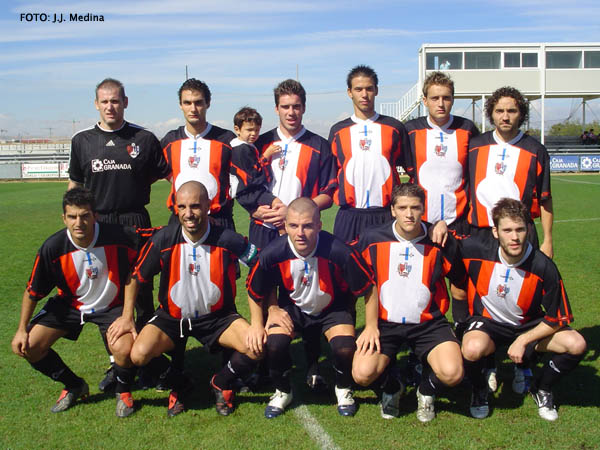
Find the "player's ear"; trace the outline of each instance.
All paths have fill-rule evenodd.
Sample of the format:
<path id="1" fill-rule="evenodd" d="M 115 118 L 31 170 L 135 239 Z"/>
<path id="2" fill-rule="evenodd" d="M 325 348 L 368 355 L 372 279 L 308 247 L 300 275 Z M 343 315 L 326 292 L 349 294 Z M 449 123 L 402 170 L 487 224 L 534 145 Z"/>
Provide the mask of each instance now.
<path id="1" fill-rule="evenodd" d="M 123 101 L 124 109 L 128 107 L 128 98 L 126 95 L 123 99 Z"/>
<path id="2" fill-rule="evenodd" d="M 493 226 L 492 229 L 493 236 L 497 239 L 498 239 L 498 234 L 497 227 L 495 226 Z"/>

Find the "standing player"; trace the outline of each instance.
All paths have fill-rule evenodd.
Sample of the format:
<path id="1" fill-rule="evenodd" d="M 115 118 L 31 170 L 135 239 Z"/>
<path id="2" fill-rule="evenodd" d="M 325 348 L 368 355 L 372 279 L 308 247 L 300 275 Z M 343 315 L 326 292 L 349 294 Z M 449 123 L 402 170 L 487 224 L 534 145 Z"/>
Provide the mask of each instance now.
<path id="1" fill-rule="evenodd" d="M 568 326 L 573 318 L 566 292 L 558 270 L 552 261 L 540 251 L 533 248 L 527 237 L 530 220 L 528 207 L 517 200 L 504 198 L 497 202 L 491 212 L 493 223 L 493 241 L 482 241 L 472 238 L 462 240 L 462 253 L 469 277 L 468 290 L 468 307 L 471 315 L 462 342 L 462 350 L 465 360 L 465 368 L 473 387 L 473 391 L 470 411 L 474 418 L 485 418 L 489 413 L 488 392 L 481 370 L 481 359 L 494 352 L 498 344 L 508 344 L 508 357 L 517 365 L 527 367 L 530 362 L 534 364 L 538 353 L 549 352 L 551 357 L 529 389 L 538 407 L 539 414 L 544 420 L 555 421 L 558 417 L 551 388 L 560 378 L 575 368 L 583 357 L 586 349 L 586 342 L 580 334 Z"/>
<path id="2" fill-rule="evenodd" d="M 364 230 L 356 246 L 375 273 L 375 285 L 366 297 L 365 316 L 365 328 L 357 340 L 357 350 L 354 358 L 352 371 L 355 382 L 363 386 L 371 386 L 381 395 L 381 414 L 384 419 L 390 419 L 399 415 L 399 400 L 404 388 L 397 379 L 389 374 L 389 363 L 394 361 L 401 345 L 406 342 L 419 358 L 424 367 L 422 378 L 416 393 L 418 404 L 416 415 L 420 422 L 429 422 L 435 418 L 434 399 L 447 386 L 456 386 L 463 379 L 463 365 L 459 344 L 445 316 L 449 305 L 444 277 L 459 285 L 464 284 L 465 276 L 456 241 L 450 236 L 443 249 L 428 238 L 428 226 L 420 220 L 424 211 L 425 193 L 420 186 L 406 183 L 393 188 L 391 210 L 394 221 L 376 228 Z"/>
<path id="3" fill-rule="evenodd" d="M 130 282 L 126 288 L 124 314 L 119 322 L 119 329 L 114 332 L 114 337 L 134 332 L 131 311 L 139 286 L 160 272 L 159 307 L 154 316 L 137 336 L 131 351 L 131 360 L 138 366 L 144 366 L 153 358 L 185 345 L 188 336 L 193 336 L 211 349 L 228 348 L 235 350 L 223 368 L 213 376 L 210 383 L 216 397 L 216 411 L 222 415 L 230 415 L 234 410 L 234 394 L 230 386 L 236 378 L 242 378 L 251 371 L 260 356 L 247 348 L 245 341 L 249 325 L 236 311 L 235 260 L 247 251 L 248 246 L 245 238 L 229 229 L 209 223 L 208 217 L 210 202 L 206 188 L 196 180 L 183 183 L 176 193 L 176 206 L 180 224 L 173 223 L 157 232 L 142 249 Z M 183 394 L 183 378 L 176 365 L 170 369 L 171 378 L 169 382 L 172 390 L 169 396 L 168 415 L 173 416 L 184 411 Z"/>
<path id="4" fill-rule="evenodd" d="M 378 93 L 378 77 L 374 70 L 368 66 L 360 65 L 353 68 L 347 76 L 348 95 L 353 103 L 354 115 L 334 125 L 330 130 L 329 141 L 337 166 L 337 177 L 338 187 L 333 199 L 340 207 L 336 216 L 333 234 L 348 242 L 354 240 L 365 228 L 382 224 L 391 220 L 390 211 L 391 194 L 393 186 L 399 183 L 397 167 L 402 165 L 403 152 L 409 152 L 409 144 L 405 127 L 398 121 L 390 117 L 380 115 L 375 112 L 375 98 Z"/>
<path id="5" fill-rule="evenodd" d="M 26 359 L 34 369 L 54 380 L 64 384 L 64 388 L 51 412 L 61 412 L 73 406 L 78 397 L 84 399 L 89 393 L 88 384 L 81 378 L 75 375 L 51 347 L 61 337 L 76 341 L 86 322 L 97 324 L 103 337 L 113 321 L 120 316 L 123 308 L 123 289 L 137 254 L 135 232 L 126 232 L 122 226 L 97 222 L 94 196 L 87 188 L 74 187 L 63 195 L 63 218 L 66 228 L 49 237 L 39 250 L 22 302 L 21 314 L 17 331 L 12 342 L 13 353 Z M 125 417 L 134 412 L 130 386 L 136 373 L 128 356 L 132 344 L 128 337 L 113 341 L 109 348 L 115 358 L 117 417 Z M 58 291 L 29 323 L 38 302 L 56 287 Z"/>
<path id="6" fill-rule="evenodd" d="M 185 119 L 185 125 L 168 132 L 161 141 L 165 157 L 171 171 L 172 188 L 166 204 L 173 213 L 170 222 L 178 223 L 178 214 L 175 198 L 176 191 L 185 181 L 194 180 L 201 182 L 206 188 L 210 202 L 209 216 L 213 222 L 226 228 L 235 229 L 232 214 L 233 204 L 230 195 L 229 175 L 231 164 L 231 151 L 230 142 L 236 137 L 231 131 L 220 128 L 207 122 L 206 115 L 211 103 L 211 92 L 205 82 L 192 78 L 185 81 L 178 91 L 179 103 Z"/>
<path id="7" fill-rule="evenodd" d="M 265 411 L 265 417 L 272 418 L 281 415 L 292 400 L 290 343 L 295 334 L 310 331 L 312 336 L 323 333 L 331 346 L 336 374 L 335 391 L 337 398 L 339 415 L 352 417 L 356 411 L 352 390 L 351 365 L 355 350 L 354 327 L 348 304 L 348 290 L 357 296 L 363 295 L 372 283 L 372 274 L 358 253 L 326 231 L 321 230 L 322 224 L 318 204 L 304 196 L 291 202 L 288 207 L 285 223 L 287 236 L 279 236 L 260 252 L 258 262 L 250 272 L 247 283 L 249 295 L 252 327 L 249 336 L 249 346 L 256 352 L 262 352 L 265 341 L 268 352 L 268 363 L 275 390 Z M 268 303 L 268 317 L 266 331 L 263 325 L 263 303 Z"/>
<path id="8" fill-rule="evenodd" d="M 114 223 L 142 228 L 151 227 L 150 217 L 145 207 L 150 201 L 151 184 L 168 175 L 169 171 L 157 139 L 151 132 L 137 125 L 125 121 L 124 112 L 128 105 L 128 100 L 122 82 L 108 77 L 96 86 L 94 104 L 100 115 L 100 120 L 95 126 L 76 133 L 72 138 L 69 171 L 69 189 L 78 186 L 84 186 L 91 190 L 97 201 L 98 221 Z M 136 324 L 139 330 L 152 315 L 154 309 L 152 285 L 148 284 L 141 292 L 139 300 L 136 304 L 137 316 Z M 111 389 L 116 383 L 112 366 L 98 386 L 102 391 Z"/>

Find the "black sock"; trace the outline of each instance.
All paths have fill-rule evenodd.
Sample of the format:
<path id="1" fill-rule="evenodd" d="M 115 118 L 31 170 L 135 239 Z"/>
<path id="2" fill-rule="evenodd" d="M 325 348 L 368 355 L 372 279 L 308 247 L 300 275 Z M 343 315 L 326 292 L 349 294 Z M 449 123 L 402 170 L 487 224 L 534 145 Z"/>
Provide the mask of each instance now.
<path id="1" fill-rule="evenodd" d="M 471 383 L 473 387 L 477 389 L 481 389 L 486 386 L 486 381 L 483 372 L 484 363 L 483 358 L 479 360 L 475 361 L 470 361 L 463 358 L 465 372 Z"/>
<path id="2" fill-rule="evenodd" d="M 567 353 L 560 354 L 556 354 L 544 365 L 541 376 L 537 381 L 536 386 L 539 389 L 547 391 L 551 391 L 552 387 L 560 378 L 574 369 L 580 362 L 584 355 L 583 353 L 579 355 L 574 355 Z"/>
<path id="3" fill-rule="evenodd" d="M 267 351 L 269 368 L 274 387 L 279 390 L 287 393 L 291 392 L 291 387 L 289 375 L 292 363 L 290 352 L 291 337 L 283 334 L 270 334 L 267 339 Z"/>
<path id="4" fill-rule="evenodd" d="M 303 333 L 302 336 L 303 344 L 305 352 L 305 356 L 307 367 L 307 375 L 318 374 L 318 362 L 321 351 L 321 341 L 320 343 L 321 330 L 317 328 L 310 328 Z"/>
<path id="5" fill-rule="evenodd" d="M 390 370 L 390 364 L 380 376 L 371 384 L 370 388 L 380 397 L 383 391 L 387 394 L 393 394 L 400 390 L 401 386 L 397 379 L 391 375 Z"/>
<path id="6" fill-rule="evenodd" d="M 219 372 L 216 373 L 213 379 L 213 384 L 222 390 L 229 390 L 233 381 L 238 378 L 244 378 L 251 372 L 256 365 L 257 362 L 244 354 L 234 351 L 229 360 L 222 368 Z"/>
<path id="7" fill-rule="evenodd" d="M 334 365 L 336 384 L 339 388 L 351 388 L 353 380 L 351 371 L 353 358 L 356 349 L 356 342 L 354 336 L 336 336 L 329 341 L 332 351 L 334 361 Z"/>
<path id="8" fill-rule="evenodd" d="M 418 389 L 422 395 L 433 396 L 437 395 L 445 389 L 446 385 L 442 382 L 439 379 L 433 371 L 429 368 L 422 378 L 421 382 Z"/>
<path id="9" fill-rule="evenodd" d="M 47 355 L 40 360 L 34 363 L 30 363 L 32 367 L 55 381 L 63 383 L 66 389 L 68 389 L 80 386 L 83 380 L 74 374 L 69 367 L 65 364 L 57 353 L 53 349 L 49 349 Z"/>
<path id="10" fill-rule="evenodd" d="M 137 371 L 137 367 L 135 366 L 128 368 L 122 367 L 115 363 L 114 368 L 116 376 L 117 384 L 116 382 L 115 392 L 118 393 L 130 392 Z"/>

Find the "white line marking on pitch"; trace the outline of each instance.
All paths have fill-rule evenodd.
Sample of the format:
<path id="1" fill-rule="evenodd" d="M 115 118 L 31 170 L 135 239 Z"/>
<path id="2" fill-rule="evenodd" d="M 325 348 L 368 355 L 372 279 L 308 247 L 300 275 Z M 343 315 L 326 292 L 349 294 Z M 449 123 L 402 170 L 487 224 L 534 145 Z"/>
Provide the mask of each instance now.
<path id="1" fill-rule="evenodd" d="M 561 181 L 573 183 L 583 184 L 600 185 L 600 183 L 595 182 L 583 181 L 573 180 L 556 177 L 554 177 L 553 176 L 552 181 Z"/>
<path id="2" fill-rule="evenodd" d="M 581 219 L 571 219 L 555 220 L 554 223 L 558 223 L 575 222 L 579 222 L 596 221 L 600 220 L 600 218 L 585 218 Z"/>
<path id="3" fill-rule="evenodd" d="M 293 409 L 294 414 L 298 418 L 302 425 L 314 441 L 324 450 L 339 450 L 340 448 L 335 444 L 333 440 L 325 431 L 311 414 L 305 405 L 301 405 Z"/>

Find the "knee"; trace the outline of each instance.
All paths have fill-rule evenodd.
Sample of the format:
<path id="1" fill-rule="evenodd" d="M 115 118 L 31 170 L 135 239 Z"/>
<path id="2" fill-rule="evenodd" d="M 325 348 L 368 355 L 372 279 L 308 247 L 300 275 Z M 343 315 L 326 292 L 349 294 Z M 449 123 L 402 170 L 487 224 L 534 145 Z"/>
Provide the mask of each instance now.
<path id="1" fill-rule="evenodd" d="M 484 342 L 478 339 L 469 339 L 464 336 L 462 344 L 461 351 L 464 358 L 470 361 L 477 361 L 482 358 L 485 354 L 486 346 Z"/>
<path id="2" fill-rule="evenodd" d="M 137 366 L 144 366 L 152 359 L 151 348 L 143 344 L 136 342 L 131 349 L 130 354 L 130 358 L 133 364 Z"/>
<path id="3" fill-rule="evenodd" d="M 569 354 L 576 355 L 581 355 L 585 353 L 587 349 L 587 344 L 584 337 L 578 332 L 573 330 L 573 333 L 570 334 L 569 339 L 567 343 L 567 350 Z"/>
<path id="4" fill-rule="evenodd" d="M 129 359 L 132 348 L 133 341 L 130 336 L 122 336 L 117 342 L 112 345 L 109 345 L 110 350 L 113 355 L 118 363 L 123 362 Z"/>
<path id="5" fill-rule="evenodd" d="M 436 374 L 436 375 L 441 382 L 450 387 L 458 385 L 462 380 L 464 375 L 464 371 L 463 367 L 462 360 L 457 361 L 450 361 L 443 365 Z"/>
<path id="6" fill-rule="evenodd" d="M 361 386 L 366 387 L 372 384 L 376 380 L 379 375 L 374 368 L 369 365 L 358 363 L 355 361 L 352 367 L 352 376 L 354 380 L 357 384 Z"/>

